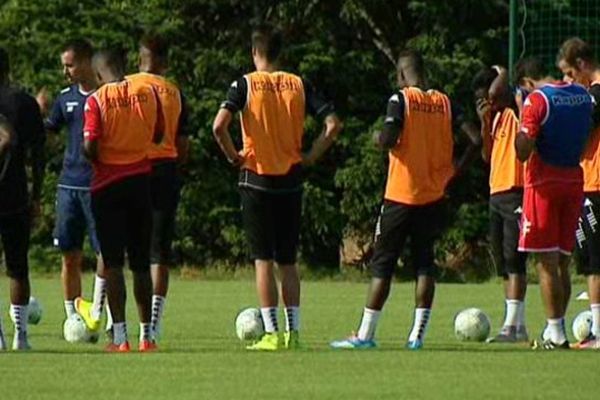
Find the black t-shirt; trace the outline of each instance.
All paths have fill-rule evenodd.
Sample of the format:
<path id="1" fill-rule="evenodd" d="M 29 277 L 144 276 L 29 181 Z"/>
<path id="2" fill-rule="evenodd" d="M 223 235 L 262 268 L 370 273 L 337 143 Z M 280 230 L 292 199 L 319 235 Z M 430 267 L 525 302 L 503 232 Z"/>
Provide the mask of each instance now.
<path id="1" fill-rule="evenodd" d="M 298 191 L 302 189 L 303 172 L 302 168 L 299 164 L 292 167 L 286 175 L 280 176 L 260 175 L 249 170 L 240 171 L 238 186 L 275 193 L 281 193 Z M 317 118 L 323 118 L 335 112 L 334 108 L 332 103 L 327 101 L 317 92 L 312 84 L 306 80 L 302 79 L 304 90 L 306 109 L 307 114 Z M 222 102 L 220 107 L 228 110 L 233 113 L 236 113 L 243 110 L 246 105 L 248 94 L 248 84 L 246 79 L 242 77 L 232 83 L 228 91 L 226 100 Z"/>
<path id="2" fill-rule="evenodd" d="M 391 148 L 397 142 L 404 124 L 406 101 L 401 90 L 390 97 L 387 104 L 386 116 L 384 122 L 384 126 L 381 139 L 384 143 L 388 143 L 386 147 Z M 450 102 L 453 128 L 457 128 L 464 120 L 464 110 L 452 100 Z"/>
<path id="3" fill-rule="evenodd" d="M 589 89 L 590 94 L 593 98 L 595 102 L 594 107 L 592 114 L 592 124 L 593 128 L 597 128 L 600 124 L 600 84 L 593 84 Z"/>
<path id="4" fill-rule="evenodd" d="M 311 116 L 320 118 L 325 117 L 335 111 L 332 103 L 327 101 L 317 92 L 312 84 L 306 80 L 302 79 L 305 97 L 306 111 Z M 241 111 L 246 105 L 248 94 L 247 80 L 243 77 L 232 83 L 228 91 L 226 100 L 221 103 L 221 108 L 224 108 L 234 113 Z"/>
<path id="5" fill-rule="evenodd" d="M 35 154 L 42 154 L 45 138 L 43 121 L 39 107 L 33 97 L 18 89 L 2 85 L 0 89 L 0 112 L 13 129 L 13 135 L 9 152 L 9 160 L 4 175 L 0 181 L 0 215 L 6 215 L 23 211 L 28 205 L 28 195 L 26 165 L 26 158 L 29 150 Z M 32 162 L 43 165 L 43 157 L 32 157 Z"/>

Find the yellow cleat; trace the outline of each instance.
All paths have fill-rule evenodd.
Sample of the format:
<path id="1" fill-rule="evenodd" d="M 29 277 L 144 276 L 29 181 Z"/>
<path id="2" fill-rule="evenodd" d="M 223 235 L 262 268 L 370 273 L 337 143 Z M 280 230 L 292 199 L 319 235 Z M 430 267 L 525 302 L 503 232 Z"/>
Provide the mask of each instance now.
<path id="1" fill-rule="evenodd" d="M 100 319 L 94 319 L 91 315 L 91 311 L 92 303 L 87 301 L 81 297 L 77 297 L 74 302 L 74 305 L 77 312 L 83 319 L 88 329 L 93 333 L 99 332 L 100 327 Z"/>
<path id="2" fill-rule="evenodd" d="M 275 351 L 279 350 L 280 346 L 280 342 L 278 334 L 276 333 L 265 333 L 261 339 L 257 342 L 251 345 L 246 347 L 247 350 L 268 351 Z"/>
<path id="3" fill-rule="evenodd" d="M 284 344 L 286 349 L 291 350 L 297 350 L 301 348 L 301 346 L 299 340 L 299 332 L 297 331 L 290 331 L 284 333 Z"/>

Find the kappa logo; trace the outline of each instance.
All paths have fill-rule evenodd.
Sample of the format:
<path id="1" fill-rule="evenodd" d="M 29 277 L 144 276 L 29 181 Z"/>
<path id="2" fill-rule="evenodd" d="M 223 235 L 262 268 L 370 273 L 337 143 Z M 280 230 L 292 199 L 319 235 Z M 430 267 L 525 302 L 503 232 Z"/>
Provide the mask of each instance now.
<path id="1" fill-rule="evenodd" d="M 513 212 L 515 214 L 522 214 L 522 207 L 520 206 L 516 208 Z"/>

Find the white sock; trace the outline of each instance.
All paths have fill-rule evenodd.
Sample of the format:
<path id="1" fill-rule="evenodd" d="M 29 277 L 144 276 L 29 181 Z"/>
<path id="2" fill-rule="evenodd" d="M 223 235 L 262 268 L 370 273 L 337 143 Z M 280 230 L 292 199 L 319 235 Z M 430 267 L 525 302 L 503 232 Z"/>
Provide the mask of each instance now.
<path id="1" fill-rule="evenodd" d="M 74 301 L 70 300 L 65 300 L 64 302 L 64 306 L 67 319 L 68 318 L 72 315 L 76 314 L 76 310 L 74 305 Z"/>
<path id="2" fill-rule="evenodd" d="M 516 327 L 518 324 L 518 312 L 521 301 L 514 299 L 505 299 L 505 318 L 503 326 L 505 327 L 507 326 Z"/>
<path id="3" fill-rule="evenodd" d="M 13 348 L 16 348 L 19 343 L 27 342 L 27 330 L 28 314 L 27 305 L 17 305 L 11 304 L 10 309 L 10 314 L 11 318 L 14 322 L 15 332 L 13 340 Z"/>
<path id="4" fill-rule="evenodd" d="M 425 335 L 431 313 L 431 309 L 425 308 L 416 308 L 414 312 L 414 317 L 413 326 L 408 339 L 410 341 L 414 341 L 418 339 L 423 340 Z"/>
<path id="5" fill-rule="evenodd" d="M 299 307 L 285 307 L 286 325 L 286 331 L 290 332 L 291 331 L 299 331 L 299 327 L 300 311 Z"/>
<path id="6" fill-rule="evenodd" d="M 374 337 L 379 317 L 380 317 L 381 311 L 379 310 L 370 309 L 365 307 L 363 313 L 359 329 L 357 335 L 360 340 L 372 340 Z"/>
<path id="7" fill-rule="evenodd" d="M 153 334 L 152 336 L 151 325 L 150 323 L 140 323 L 139 338 L 140 342 L 146 340 L 152 340 Z"/>
<path id="8" fill-rule="evenodd" d="M 162 318 L 163 313 L 166 302 L 166 298 L 162 296 L 156 295 L 152 295 L 152 304 L 151 327 L 152 334 L 155 338 L 160 335 L 161 326 Z"/>
<path id="9" fill-rule="evenodd" d="M 278 332 L 277 310 L 278 311 L 277 307 L 261 307 L 260 309 L 266 333 L 271 333 Z"/>
<path id="10" fill-rule="evenodd" d="M 121 345 L 127 341 L 127 331 L 126 322 L 120 322 L 118 323 L 114 323 L 113 326 L 113 343 L 117 345 Z"/>
<path id="11" fill-rule="evenodd" d="M 546 330 L 549 337 L 548 337 L 553 343 L 558 344 L 562 344 L 566 339 L 566 334 L 564 329 L 564 325 L 563 318 L 559 318 L 555 319 L 547 319 L 547 326 Z"/>
<path id="12" fill-rule="evenodd" d="M 517 327 L 525 327 L 526 325 L 525 312 L 525 301 L 519 301 L 518 309 L 517 314 Z"/>
<path id="13" fill-rule="evenodd" d="M 96 275 L 94 284 L 92 305 L 90 313 L 92 318 L 96 319 L 100 319 L 102 314 L 102 310 L 106 301 L 106 280 Z"/>
<path id="14" fill-rule="evenodd" d="M 592 315 L 592 327 L 591 332 L 596 338 L 600 338 L 600 304 L 591 304 L 590 307 Z"/>
<path id="15" fill-rule="evenodd" d="M 106 317 L 106 323 L 105 330 L 107 331 L 112 330 L 113 326 L 113 321 L 111 311 L 107 301 L 105 308 L 106 312 L 107 319 Z"/>

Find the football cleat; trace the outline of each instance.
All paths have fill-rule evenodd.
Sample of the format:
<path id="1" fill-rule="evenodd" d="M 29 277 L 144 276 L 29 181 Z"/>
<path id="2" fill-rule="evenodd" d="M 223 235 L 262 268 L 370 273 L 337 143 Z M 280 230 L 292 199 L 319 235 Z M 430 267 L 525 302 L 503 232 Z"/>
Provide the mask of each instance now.
<path id="1" fill-rule="evenodd" d="M 550 340 L 544 340 L 542 341 L 534 340 L 531 346 L 533 350 L 565 350 L 570 349 L 570 346 L 568 340 L 566 340 L 563 342 L 559 344 L 555 343 Z"/>
<path id="2" fill-rule="evenodd" d="M 330 342 L 330 347 L 334 349 L 371 349 L 376 347 L 376 342 L 372 339 L 368 340 L 364 340 L 360 339 L 353 333 L 349 338 L 341 340 L 335 341 Z"/>
<path id="3" fill-rule="evenodd" d="M 158 348 L 155 342 L 151 340 L 142 340 L 139 344 L 138 348 L 139 352 L 149 352 L 156 351 Z"/>
<path id="4" fill-rule="evenodd" d="M 418 340 L 408 341 L 406 344 L 406 348 L 410 350 L 419 350 L 423 348 L 423 341 L 420 339 L 416 339 Z"/>
<path id="5" fill-rule="evenodd" d="M 75 308 L 77 312 L 83 319 L 86 324 L 87 328 L 93 333 L 98 332 L 100 325 L 100 320 L 92 318 L 91 313 L 92 302 L 87 301 L 81 297 L 77 297 L 74 302 Z"/>
<path id="6" fill-rule="evenodd" d="M 488 338 L 485 343 L 517 343 L 517 328 L 514 326 L 504 326 L 496 336 Z"/>
<path id="7" fill-rule="evenodd" d="M 7 346 L 4 334 L 2 329 L 0 327 L 0 351 L 5 350 L 7 350 Z"/>
<path id="8" fill-rule="evenodd" d="M 297 331 L 290 331 L 284 333 L 284 345 L 286 349 L 292 350 L 296 350 L 301 348 L 301 346 L 299 340 L 299 332 Z"/>
<path id="9" fill-rule="evenodd" d="M 114 343 L 110 343 L 106 346 L 105 351 L 111 353 L 125 353 L 130 352 L 130 346 L 128 341 L 126 341 L 119 345 L 118 345 Z"/>
<path id="10" fill-rule="evenodd" d="M 18 334 L 15 334 L 12 345 L 12 350 L 17 351 L 23 351 L 30 350 L 31 348 L 26 335 L 22 333 Z"/>
<path id="11" fill-rule="evenodd" d="M 247 350 L 268 351 L 277 351 L 281 347 L 279 338 L 278 333 L 275 332 L 271 333 L 265 333 L 260 340 L 255 343 L 251 345 L 246 347 Z"/>
<path id="12" fill-rule="evenodd" d="M 585 339 L 579 342 L 572 345 L 571 346 L 572 349 L 584 350 L 591 349 L 599 350 L 600 348 L 600 339 L 599 339 L 592 335 L 590 335 Z"/>

